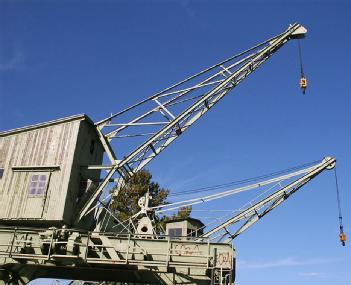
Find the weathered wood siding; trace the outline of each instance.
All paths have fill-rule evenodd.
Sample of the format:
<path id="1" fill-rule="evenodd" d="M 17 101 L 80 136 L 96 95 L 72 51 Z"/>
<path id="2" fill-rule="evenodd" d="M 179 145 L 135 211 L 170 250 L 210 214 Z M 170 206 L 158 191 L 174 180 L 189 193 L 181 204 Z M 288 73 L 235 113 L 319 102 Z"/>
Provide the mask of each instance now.
<path id="1" fill-rule="evenodd" d="M 0 168 L 4 169 L 3 176 L 0 180 L 0 216 L 1 222 L 6 224 L 48 226 L 70 224 L 80 187 L 81 173 L 81 166 L 89 164 L 102 164 L 102 148 L 100 144 L 94 127 L 84 114 L 19 130 L 0 133 Z M 43 195 L 30 195 L 30 189 L 33 175 L 43 175 L 47 177 L 45 190 Z M 94 140 L 94 151 L 90 151 L 90 142 Z M 95 180 L 99 174 L 95 171 L 94 176 Z"/>
<path id="2" fill-rule="evenodd" d="M 95 129 L 88 121 L 82 121 L 80 125 L 72 167 L 71 176 L 68 187 L 69 189 L 66 204 L 65 202 L 64 221 L 70 221 L 70 224 L 74 222 L 77 206 L 84 193 L 87 191 L 87 187 L 97 187 L 101 172 L 100 170 L 95 170 L 85 171 L 84 166 L 91 165 L 102 165 L 104 149 L 101 144 Z M 88 223 L 86 226 L 89 227 Z"/>

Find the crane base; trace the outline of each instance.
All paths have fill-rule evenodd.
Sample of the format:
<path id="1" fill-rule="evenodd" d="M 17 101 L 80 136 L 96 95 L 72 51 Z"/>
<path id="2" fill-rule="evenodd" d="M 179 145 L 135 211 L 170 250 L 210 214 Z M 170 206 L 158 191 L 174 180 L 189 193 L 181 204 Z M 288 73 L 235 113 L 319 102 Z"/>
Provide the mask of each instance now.
<path id="1" fill-rule="evenodd" d="M 1 278 L 0 285 L 22 285 L 38 278 L 48 278 L 93 281 L 115 281 L 127 283 L 163 284 L 168 285 L 177 284 L 198 285 L 233 284 L 234 250 L 230 244 L 222 243 L 210 243 L 209 239 L 181 237 L 173 238 L 166 236 L 86 232 L 75 230 L 63 229 L 0 228 L 0 273 Z"/>

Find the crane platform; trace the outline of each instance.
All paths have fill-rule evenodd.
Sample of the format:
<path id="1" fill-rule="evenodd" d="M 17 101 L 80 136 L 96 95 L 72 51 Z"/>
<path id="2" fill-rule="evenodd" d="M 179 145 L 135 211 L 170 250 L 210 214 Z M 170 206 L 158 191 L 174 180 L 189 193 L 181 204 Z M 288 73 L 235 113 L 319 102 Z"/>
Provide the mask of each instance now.
<path id="1" fill-rule="evenodd" d="M 114 281 L 134 283 L 163 284 L 226 284 L 233 283 L 234 275 L 234 263 L 235 253 L 233 248 L 230 244 L 220 243 L 211 243 L 208 238 L 188 237 L 175 237 L 151 235 L 144 235 L 89 232 L 67 229 L 0 228 L 0 284 L 26 284 L 37 278 L 45 278 L 72 279 L 90 281 Z"/>

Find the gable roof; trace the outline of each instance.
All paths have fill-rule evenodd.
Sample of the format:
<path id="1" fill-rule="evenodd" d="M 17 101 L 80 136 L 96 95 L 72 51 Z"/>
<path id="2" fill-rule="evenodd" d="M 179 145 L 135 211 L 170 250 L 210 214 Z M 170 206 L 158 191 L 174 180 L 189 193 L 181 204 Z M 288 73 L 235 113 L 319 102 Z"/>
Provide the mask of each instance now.
<path id="1" fill-rule="evenodd" d="M 89 123 L 94 124 L 92 120 L 85 114 L 78 114 L 76 115 L 70 116 L 58 119 L 45 122 L 31 125 L 0 132 L 0 137 L 14 134 L 27 131 L 50 126 L 67 122 L 77 120 L 87 120 Z"/>

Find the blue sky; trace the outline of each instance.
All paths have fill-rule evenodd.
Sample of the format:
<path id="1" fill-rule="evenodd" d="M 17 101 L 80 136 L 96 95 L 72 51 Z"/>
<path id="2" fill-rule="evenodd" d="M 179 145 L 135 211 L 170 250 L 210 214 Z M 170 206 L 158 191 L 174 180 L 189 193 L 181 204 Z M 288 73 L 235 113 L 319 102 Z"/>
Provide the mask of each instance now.
<path id="1" fill-rule="evenodd" d="M 351 121 L 349 85 L 351 9 L 351 1 L 114 1 L 8 1 L 0 0 L 0 131 L 79 113 L 86 113 L 94 120 L 99 120 L 152 94 L 185 77 L 282 31 L 292 22 L 301 22 L 308 30 L 308 36 L 302 43 L 304 66 L 309 84 L 306 96 L 302 95 L 298 87 L 299 71 L 296 42 L 290 42 L 236 89 L 149 166 L 155 180 L 172 191 L 178 191 L 253 177 L 319 159 L 326 155 L 334 155 L 338 160 L 337 167 L 344 214 L 345 232 L 350 234 L 350 209 Z M 327 172 L 318 177 L 293 197 L 237 239 L 234 244 L 237 251 L 237 285 L 313 284 L 324 285 L 332 283 L 351 284 L 351 251 L 349 246 L 341 247 L 337 238 L 338 232 L 337 210 L 333 172 Z M 211 205 L 215 208 L 231 209 L 231 200 Z M 32 284 L 51 284 L 45 279 Z M 193 213 L 201 219 L 199 212 Z"/>

